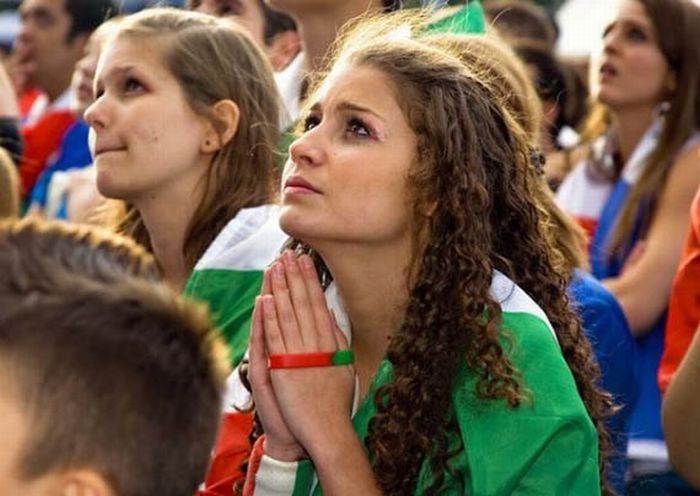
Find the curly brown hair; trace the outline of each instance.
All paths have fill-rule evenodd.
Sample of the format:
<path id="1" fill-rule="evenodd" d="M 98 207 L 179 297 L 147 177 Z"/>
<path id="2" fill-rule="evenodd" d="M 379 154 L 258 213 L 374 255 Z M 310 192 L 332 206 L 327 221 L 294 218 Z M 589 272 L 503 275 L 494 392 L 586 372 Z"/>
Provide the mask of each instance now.
<path id="1" fill-rule="evenodd" d="M 342 42 L 336 64 L 371 67 L 385 73 L 402 92 L 397 100 L 418 140 L 416 163 L 408 175 L 417 220 L 429 205 L 433 213 L 414 235 L 421 250 L 414 256 L 410 295 L 403 322 L 389 342 L 387 355 L 394 372 L 392 381 L 380 388 L 373 399 L 378 409 L 364 441 L 370 453 L 377 481 L 384 494 L 413 494 L 423 462 L 428 459 L 433 479 L 425 494 L 439 494 L 455 450 L 447 443 L 456 421 L 450 400 L 459 366 L 465 362 L 477 379 L 477 396 L 484 401 L 503 401 L 513 409 L 529 399 L 529 393 L 504 344 L 500 305 L 489 293 L 495 269 L 507 275 L 546 310 L 589 414 L 598 432 L 603 453 L 600 458 L 603 471 L 607 439 L 603 423 L 611 411 L 611 399 L 597 387 L 599 372 L 589 344 L 567 299 L 567 276 L 556 269 L 552 235 L 535 200 L 540 180 L 530 162 L 529 138 L 501 106 L 490 86 L 474 75 L 457 57 L 395 30 L 385 37 L 376 33 L 397 22 L 385 19 L 357 24 Z M 313 255 L 325 283 L 332 277 L 312 247 L 293 239 L 288 246 Z"/>

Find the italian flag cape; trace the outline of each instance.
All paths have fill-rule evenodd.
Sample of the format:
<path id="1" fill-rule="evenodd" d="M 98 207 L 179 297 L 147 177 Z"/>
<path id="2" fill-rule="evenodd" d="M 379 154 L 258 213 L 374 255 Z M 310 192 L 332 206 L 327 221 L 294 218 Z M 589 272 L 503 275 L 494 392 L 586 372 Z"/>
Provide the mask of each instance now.
<path id="1" fill-rule="evenodd" d="M 516 494 L 539 495 L 589 495 L 600 494 L 597 433 L 578 394 L 571 372 L 563 358 L 553 330 L 545 314 L 528 295 L 501 273 L 494 273 L 491 294 L 501 303 L 503 332 L 514 342 L 508 353 L 522 375 L 532 400 L 513 410 L 502 401 L 484 401 L 476 398 L 476 379 L 464 363 L 460 369 L 452 395 L 452 405 L 458 428 L 448 436 L 451 447 L 460 442 L 464 449 L 450 462 L 454 473 L 446 475 L 442 494 L 507 495 Z M 305 496 L 322 494 L 312 461 L 280 462 L 264 454 L 260 440 L 254 447 L 250 460 L 244 494 Z M 235 423 L 243 418 L 235 409 L 249 403 L 249 395 L 235 371 L 229 379 L 226 415 L 217 453 L 226 453 L 231 461 L 241 462 L 250 448 L 242 430 L 236 432 Z M 391 380 L 393 373 L 391 363 L 384 359 L 363 402 L 355 398 L 352 421 L 359 438 L 366 439 L 369 421 L 377 413 L 372 399 L 377 388 Z M 349 335 L 348 321 L 335 287 L 331 286 L 325 296 L 342 330 Z M 422 495 L 433 479 L 424 461 L 415 492 Z M 229 478 L 224 486 L 231 487 L 232 481 L 242 477 L 237 467 L 229 466 Z M 206 490 L 200 494 L 219 495 L 232 493 Z M 210 488 L 216 486 L 216 479 L 209 478 Z M 212 466 L 218 466 L 216 456 Z"/>
<path id="2" fill-rule="evenodd" d="M 273 205 L 266 205 L 258 207 L 243 209 L 228 223 L 212 243 L 198 262 L 185 287 L 184 294 L 208 304 L 216 322 L 229 347 L 232 365 L 237 365 L 242 358 L 248 345 L 250 321 L 255 299 L 259 293 L 265 268 L 275 259 L 287 237 L 280 229 L 278 221 L 278 207 Z"/>

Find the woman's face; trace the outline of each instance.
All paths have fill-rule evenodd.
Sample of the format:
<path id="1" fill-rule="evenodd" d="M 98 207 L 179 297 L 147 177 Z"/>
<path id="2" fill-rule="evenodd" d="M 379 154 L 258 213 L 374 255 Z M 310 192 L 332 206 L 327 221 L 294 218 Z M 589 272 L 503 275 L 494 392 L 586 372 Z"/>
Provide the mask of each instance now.
<path id="1" fill-rule="evenodd" d="M 379 70 L 366 66 L 354 66 L 334 70 L 321 88 L 305 120 L 305 133 L 290 146 L 290 157 L 285 167 L 282 180 L 282 211 L 280 223 L 285 232 L 316 247 L 315 241 L 381 245 L 410 242 L 413 207 L 407 183 L 409 170 L 416 160 L 417 140 L 396 99 L 397 89 L 389 77 Z"/>
<path id="2" fill-rule="evenodd" d="M 218 17 L 222 17 L 229 18 L 248 31 L 251 36 L 258 46 L 263 50 L 266 46 L 264 38 L 265 24 L 265 17 L 261 6 L 259 0 L 201 0 L 195 10 L 204 13 Z"/>
<path id="3" fill-rule="evenodd" d="M 106 197 L 126 200 L 136 204 L 144 199 L 153 200 L 160 197 L 189 199 L 195 187 L 206 171 L 210 158 L 202 153 L 207 127 L 205 119 L 195 113 L 187 102 L 181 86 L 165 66 L 163 49 L 155 43 L 149 44 L 149 38 L 138 39 L 118 38 L 106 48 L 99 59 L 95 80 L 95 101 L 86 111 L 85 118 L 91 127 L 89 143 L 97 170 L 97 183 L 99 191 Z"/>
<path id="4" fill-rule="evenodd" d="M 631 107 L 652 107 L 671 96 L 675 88 L 674 76 L 659 46 L 658 33 L 641 2 L 634 0 L 623 0 L 614 19 L 605 29 L 603 37 L 603 50 L 599 57 L 593 61 L 592 88 L 594 97 L 614 110 L 621 110 Z"/>

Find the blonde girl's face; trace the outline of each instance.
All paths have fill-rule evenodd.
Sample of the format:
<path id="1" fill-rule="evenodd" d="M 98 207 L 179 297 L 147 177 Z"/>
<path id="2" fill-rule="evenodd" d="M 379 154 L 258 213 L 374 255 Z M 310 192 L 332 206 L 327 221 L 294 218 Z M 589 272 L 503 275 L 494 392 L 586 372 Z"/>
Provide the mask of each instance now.
<path id="1" fill-rule="evenodd" d="M 86 110 L 85 117 L 90 127 L 90 147 L 96 167 L 98 188 L 105 197 L 127 200 L 137 205 L 141 202 L 163 198 L 175 203 L 188 201 L 208 168 L 211 157 L 202 152 L 207 132 L 210 127 L 204 118 L 195 113 L 187 101 L 183 89 L 165 65 L 165 48 L 153 38 L 133 39 L 122 37 L 116 39 L 105 48 L 98 62 L 95 79 L 95 102 Z"/>

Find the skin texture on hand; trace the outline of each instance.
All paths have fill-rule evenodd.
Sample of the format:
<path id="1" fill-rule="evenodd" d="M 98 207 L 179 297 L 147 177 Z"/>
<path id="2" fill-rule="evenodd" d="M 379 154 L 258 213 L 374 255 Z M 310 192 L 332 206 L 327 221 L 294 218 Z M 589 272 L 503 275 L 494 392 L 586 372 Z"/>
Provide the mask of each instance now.
<path id="1" fill-rule="evenodd" d="M 249 379 L 252 387 L 256 410 L 260 418 L 266 435 L 265 446 L 265 452 L 273 458 L 283 461 L 293 461 L 305 457 L 304 450 L 292 434 L 283 419 L 273 391 L 267 361 L 268 355 L 264 341 L 262 301 L 261 297 L 256 298 L 252 320 L 250 351 Z M 267 271 L 264 276 L 261 295 L 270 294 L 270 275 Z"/>
<path id="2" fill-rule="evenodd" d="M 266 347 L 270 354 L 280 354 L 310 352 L 331 352 L 347 348 L 347 342 L 331 317 L 311 259 L 307 255 L 297 259 L 295 255 L 288 251 L 270 269 L 271 294 L 262 296 L 263 323 Z M 350 424 L 351 405 L 354 382 L 354 372 L 351 366 L 334 366 L 297 369 L 282 369 L 269 371 L 277 403 L 290 430 L 308 452 L 332 441 L 328 438 L 339 424 Z"/>

